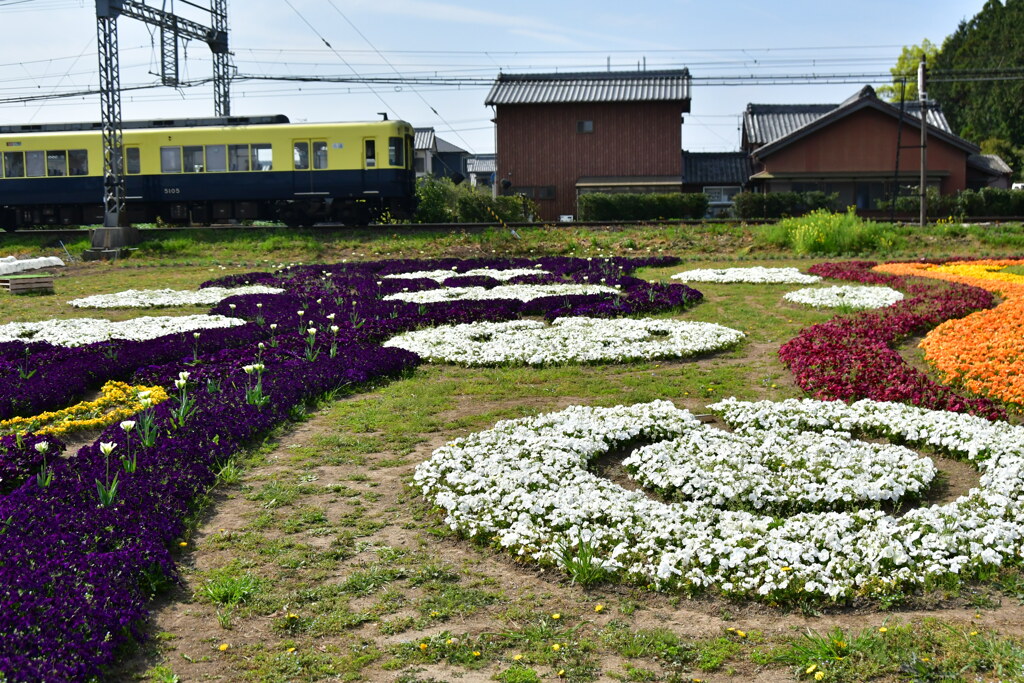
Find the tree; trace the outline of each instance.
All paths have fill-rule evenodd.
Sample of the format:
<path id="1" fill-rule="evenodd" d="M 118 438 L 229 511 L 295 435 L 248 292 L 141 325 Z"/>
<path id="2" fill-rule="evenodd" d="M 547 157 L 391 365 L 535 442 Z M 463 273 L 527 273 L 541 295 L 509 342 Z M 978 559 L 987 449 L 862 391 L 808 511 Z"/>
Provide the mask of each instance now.
<path id="1" fill-rule="evenodd" d="M 923 55 L 926 60 L 926 66 L 930 71 L 939 53 L 939 48 L 925 38 L 920 45 L 904 46 L 895 66 L 890 69 L 893 79 L 893 85 L 881 85 L 875 90 L 879 96 L 897 104 L 900 101 L 904 78 L 906 82 L 904 97 L 907 100 L 917 100 L 919 96 L 918 92 L 917 81 L 918 66 Z"/>
<path id="2" fill-rule="evenodd" d="M 946 38 L 940 50 L 929 78 L 928 94 L 940 104 L 954 132 L 967 139 L 979 144 L 986 140 L 988 148 L 1011 149 L 1024 148 L 1024 25 L 1024 0 L 988 0 L 979 13 L 969 20 L 962 21 L 956 31 Z M 1005 159 L 1020 177 L 1023 163 L 1018 153 Z"/>

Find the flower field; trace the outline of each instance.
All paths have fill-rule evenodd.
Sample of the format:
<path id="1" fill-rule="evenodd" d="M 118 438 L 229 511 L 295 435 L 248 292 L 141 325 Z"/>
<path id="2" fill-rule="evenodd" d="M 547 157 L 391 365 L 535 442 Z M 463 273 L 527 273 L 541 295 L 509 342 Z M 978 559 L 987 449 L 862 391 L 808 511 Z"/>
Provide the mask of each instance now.
<path id="1" fill-rule="evenodd" d="M 592 254 L 398 258 L 404 254 L 257 267 L 192 268 L 192 285 L 110 264 L 84 265 L 126 284 L 93 289 L 68 275 L 31 315 L 0 325 L 0 509 L 5 540 L 0 568 L 0 672 L 9 680 L 501 680 L 748 680 L 769 671 L 778 680 L 868 680 L 869 662 L 881 680 L 899 680 L 917 670 L 1012 678 L 1024 675 L 1024 651 L 1009 603 L 1024 592 L 1024 460 L 1019 395 L 1000 390 L 1014 374 L 1014 260 L 935 262 L 810 261 L 778 267 L 684 264 L 677 256 Z M 947 609 L 941 625 L 919 620 L 914 606 Z M 60 299 L 59 317 L 46 317 L 51 298 Z M 923 357 L 904 343 L 923 336 Z M 85 306 L 97 317 L 77 318 L 74 309 Z"/>

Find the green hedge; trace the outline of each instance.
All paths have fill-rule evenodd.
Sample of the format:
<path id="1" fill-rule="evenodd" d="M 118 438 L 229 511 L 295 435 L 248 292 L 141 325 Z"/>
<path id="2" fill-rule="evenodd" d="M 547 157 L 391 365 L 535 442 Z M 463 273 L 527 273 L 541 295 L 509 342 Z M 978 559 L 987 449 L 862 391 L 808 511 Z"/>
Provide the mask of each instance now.
<path id="1" fill-rule="evenodd" d="M 927 213 L 929 217 L 937 218 L 954 217 L 1017 217 L 1024 216 L 1024 190 L 1011 190 L 995 188 L 984 188 L 978 191 L 965 190 L 953 195 L 940 195 L 936 188 L 929 187 L 927 191 Z M 915 196 L 904 196 L 896 199 L 896 213 L 903 214 L 919 215 L 919 198 Z M 878 209 L 891 210 L 891 201 L 879 201 Z"/>
<path id="2" fill-rule="evenodd" d="M 734 210 L 737 217 L 743 219 L 778 218 L 801 216 L 822 208 L 829 211 L 835 210 L 838 197 L 836 193 L 828 194 L 818 191 L 810 192 L 782 192 L 764 193 L 742 192 L 734 196 Z"/>
<path id="3" fill-rule="evenodd" d="M 645 220 L 670 219 L 698 219 L 705 217 L 708 206 L 708 197 L 702 193 L 685 194 L 681 193 L 589 193 L 578 196 L 578 220 L 592 221 Z"/>

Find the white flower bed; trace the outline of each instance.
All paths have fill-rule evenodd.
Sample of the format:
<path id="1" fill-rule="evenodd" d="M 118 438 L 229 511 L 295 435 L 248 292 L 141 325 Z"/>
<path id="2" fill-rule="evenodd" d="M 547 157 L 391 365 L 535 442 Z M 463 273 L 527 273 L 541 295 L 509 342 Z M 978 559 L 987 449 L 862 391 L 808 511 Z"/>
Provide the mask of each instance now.
<path id="1" fill-rule="evenodd" d="M 636 319 L 602 319 L 583 317 L 567 317 L 555 320 L 550 326 L 538 321 L 527 320 L 496 323 L 485 322 L 445 326 L 409 332 L 396 337 L 383 344 L 409 350 L 431 361 L 475 365 L 520 364 L 537 365 L 567 363 L 609 362 L 682 357 L 720 349 L 737 343 L 745 336 L 742 332 L 711 323 L 672 320 Z"/>
<path id="2" fill-rule="evenodd" d="M 849 405 L 840 402 L 798 401 L 746 403 L 730 399 L 711 406 L 746 434 L 755 429 L 865 432 L 944 451 L 976 462 L 981 473 L 980 486 L 951 503 L 914 509 L 897 518 L 873 508 L 850 512 L 807 512 L 781 517 L 718 509 L 704 502 L 662 503 L 588 472 L 587 462 L 619 445 L 676 438 L 701 428 L 695 417 L 665 401 L 611 408 L 572 407 L 560 412 L 498 423 L 492 428 L 446 444 L 416 469 L 415 483 L 429 500 L 447 511 L 447 524 L 467 534 L 482 537 L 537 561 L 554 562 L 563 549 L 590 543 L 601 565 L 631 580 L 661 586 L 712 588 L 728 594 L 791 598 L 804 592 L 839 598 L 859 594 L 879 594 L 951 574 L 974 576 L 1019 558 L 1024 530 L 1024 428 L 965 415 L 865 400 Z"/>
<path id="3" fill-rule="evenodd" d="M 824 433 L 790 431 L 782 428 L 770 431 L 754 430 L 749 433 L 732 433 L 702 425 L 673 440 L 656 443 L 637 450 L 621 464 L 642 484 L 660 491 L 674 500 L 690 500 L 731 509 L 748 509 L 779 514 L 791 512 L 859 507 L 866 503 L 893 502 L 924 492 L 935 477 L 936 469 L 931 461 L 902 446 L 870 443 L 852 439 L 848 433 L 828 431 Z"/>
<path id="4" fill-rule="evenodd" d="M 13 341 L 41 341 L 60 346 L 78 346 L 112 339 L 147 340 L 170 334 L 208 329 L 238 326 L 245 324 L 244 320 L 216 315 L 142 317 L 126 321 L 114 322 L 104 319 L 82 318 L 36 322 L 0 324 L 0 342 Z"/>
<path id="5" fill-rule="evenodd" d="M 482 287 L 461 287 L 445 288 L 412 292 L 402 292 L 383 297 L 384 300 L 402 300 L 410 303 L 421 304 L 463 300 L 516 299 L 526 302 L 540 297 L 618 293 L 615 288 L 602 285 L 585 285 L 553 284 L 551 285 L 501 285 L 490 289 Z"/>
<path id="6" fill-rule="evenodd" d="M 506 281 L 519 276 L 543 274 L 549 274 L 549 271 L 538 268 L 501 269 L 481 268 L 472 269 L 458 273 L 454 267 L 449 270 L 417 271 L 413 272 L 384 275 L 384 279 L 413 279 L 426 278 L 441 282 L 452 277 L 475 276 L 486 276 L 501 281 Z"/>
<path id="7" fill-rule="evenodd" d="M 900 292 L 891 288 L 882 286 L 873 286 L 844 285 L 820 288 L 806 288 L 787 293 L 782 297 L 788 301 L 820 308 L 848 307 L 855 309 L 868 309 L 886 307 L 904 299 L 904 295 Z"/>
<path id="8" fill-rule="evenodd" d="M 670 278 L 690 282 L 737 283 L 792 283 L 803 284 L 816 283 L 822 279 L 818 276 L 804 274 L 796 268 L 769 268 L 759 267 L 712 269 L 695 269 L 674 274 Z"/>
<path id="9" fill-rule="evenodd" d="M 40 257 L 20 260 L 12 256 L 0 257 L 0 275 L 8 275 L 25 271 L 42 268 L 64 266 L 64 262 L 59 257 Z"/>
<path id="10" fill-rule="evenodd" d="M 81 308 L 134 308 L 203 305 L 213 305 L 230 296 L 251 294 L 282 293 L 283 289 L 259 285 L 248 285 L 234 288 L 210 287 L 193 291 L 168 289 L 152 290 L 126 290 L 119 293 L 95 295 L 69 301 L 70 305 Z"/>

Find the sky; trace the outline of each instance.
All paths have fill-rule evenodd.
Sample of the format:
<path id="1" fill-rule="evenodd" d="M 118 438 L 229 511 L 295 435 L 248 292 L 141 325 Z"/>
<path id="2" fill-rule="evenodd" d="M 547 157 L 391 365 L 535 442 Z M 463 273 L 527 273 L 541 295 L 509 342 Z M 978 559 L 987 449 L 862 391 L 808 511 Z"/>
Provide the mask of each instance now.
<path id="1" fill-rule="evenodd" d="M 494 152 L 494 110 L 484 104 L 491 82 L 500 73 L 671 69 L 688 68 L 693 78 L 691 109 L 682 126 L 683 149 L 694 152 L 738 150 L 740 116 L 748 103 L 839 103 L 866 84 L 881 85 L 904 47 L 928 39 L 937 44 L 982 8 L 985 0 L 792 0 L 769 2 L 762 0 L 633 0 L 477 2 L 455 0 L 228 0 L 229 43 L 236 76 L 231 85 L 231 115 L 285 114 L 294 122 L 378 120 L 382 111 L 420 127 L 433 127 L 439 137 L 476 155 Z M 95 0 L 0 0 L 4 39 L 0 47 L 0 125 L 100 120 L 100 108 L 98 86 Z M 197 84 L 178 88 L 159 86 L 160 34 L 154 27 L 124 16 L 117 21 L 121 87 L 143 88 L 122 93 L 123 120 L 214 116 L 212 76 L 209 48 L 202 42 L 190 41 L 181 48 L 180 78 Z M 209 25 L 209 0 L 144 0 L 146 4 Z M 308 76 L 421 79 L 420 83 L 318 83 L 276 79 Z M 814 75 L 813 82 L 794 84 L 787 81 Z"/>

